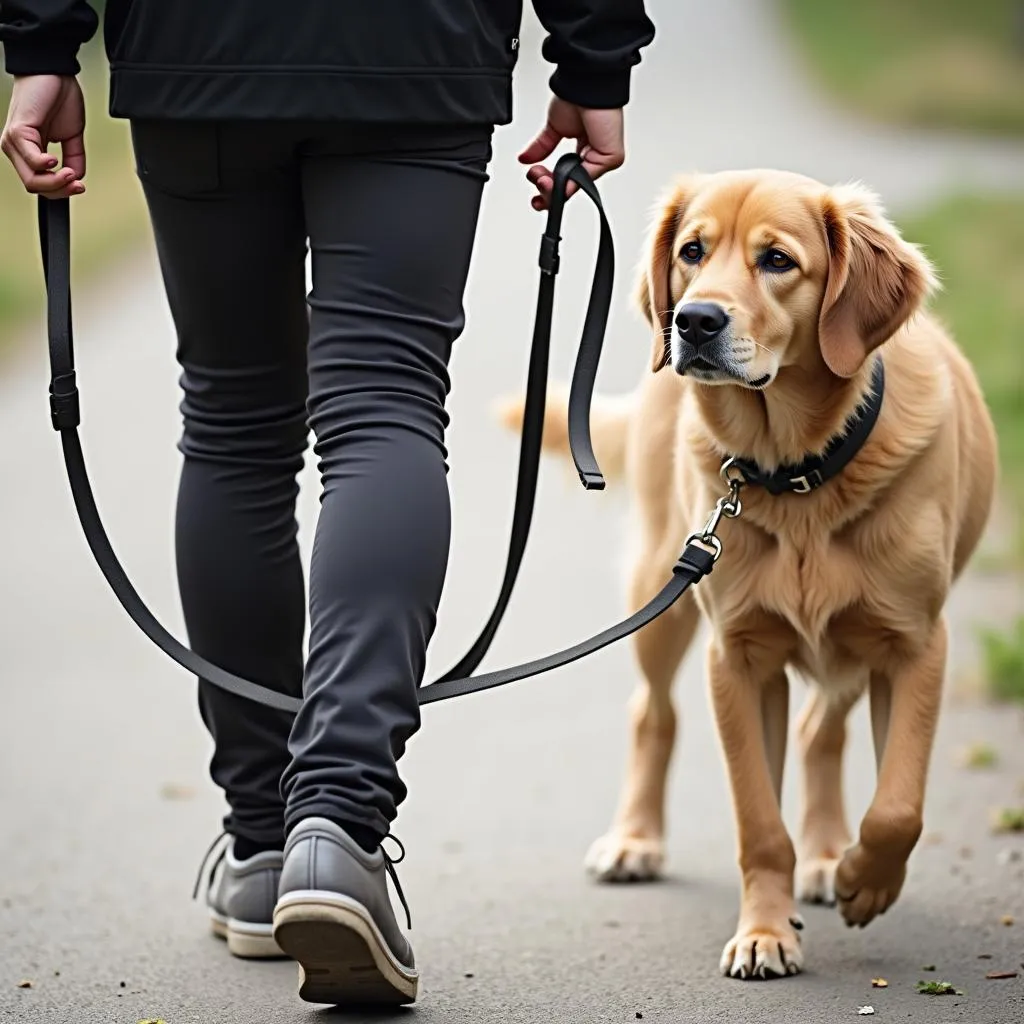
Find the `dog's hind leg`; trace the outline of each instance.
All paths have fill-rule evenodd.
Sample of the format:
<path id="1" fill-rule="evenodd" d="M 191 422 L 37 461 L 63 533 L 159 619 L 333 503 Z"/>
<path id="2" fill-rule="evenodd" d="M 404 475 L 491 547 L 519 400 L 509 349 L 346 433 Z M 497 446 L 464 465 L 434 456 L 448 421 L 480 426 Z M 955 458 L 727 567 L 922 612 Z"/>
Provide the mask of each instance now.
<path id="1" fill-rule="evenodd" d="M 797 874 L 797 894 L 803 902 L 835 905 L 835 873 L 839 860 L 851 841 L 844 805 L 842 778 L 843 756 L 846 738 L 846 720 L 849 712 L 860 697 L 862 690 L 845 690 L 828 695 L 813 684 L 796 725 L 803 770 L 803 802 Z"/>
<path id="2" fill-rule="evenodd" d="M 677 671 L 697 628 L 700 613 L 689 591 L 669 610 L 634 636 L 634 649 L 642 678 L 630 702 L 632 729 L 630 753 L 620 803 L 610 831 L 593 843 L 584 862 L 589 872 L 602 881 L 634 881 L 655 879 L 664 865 L 665 807 L 666 781 L 675 739 L 676 719 L 671 690 Z M 663 557 L 642 558 L 634 571 L 630 592 L 631 604 L 636 610 L 653 597 L 663 585 L 676 554 L 669 560 Z"/>

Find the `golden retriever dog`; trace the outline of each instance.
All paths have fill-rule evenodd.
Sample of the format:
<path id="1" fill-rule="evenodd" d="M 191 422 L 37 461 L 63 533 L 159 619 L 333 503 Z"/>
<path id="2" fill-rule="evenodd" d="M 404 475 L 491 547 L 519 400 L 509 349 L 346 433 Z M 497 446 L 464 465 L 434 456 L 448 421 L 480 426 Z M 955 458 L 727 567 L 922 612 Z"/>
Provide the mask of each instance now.
<path id="1" fill-rule="evenodd" d="M 924 254 L 899 236 L 873 193 L 858 184 L 829 187 L 797 174 L 772 170 L 683 176 L 660 202 L 641 271 L 636 299 L 652 330 L 651 365 L 633 394 L 593 404 L 596 455 L 607 470 L 625 474 L 636 515 L 630 605 L 637 610 L 661 589 L 686 542 L 724 493 L 723 459 L 743 460 L 742 513 L 718 527 L 724 550 L 713 571 L 633 639 L 641 680 L 633 699 L 631 757 L 612 828 L 588 852 L 587 867 L 603 881 L 656 878 L 663 866 L 666 777 L 677 729 L 670 688 L 703 613 L 711 629 L 706 668 L 732 793 L 742 888 L 738 926 L 720 958 L 723 973 L 740 979 L 798 974 L 804 961 L 796 899 L 836 904 L 846 924 L 863 926 L 894 904 L 904 883 L 907 861 L 920 836 L 928 766 L 940 706 L 947 656 L 946 597 L 979 541 L 989 515 L 996 479 L 996 437 L 973 371 L 947 332 L 923 307 L 937 280 Z M 874 796 L 854 838 L 848 827 L 841 784 L 846 716 L 864 692 L 869 694 L 877 773 Z M 809 697 L 795 727 L 803 774 L 802 822 L 794 845 L 779 807 L 787 742 L 790 673 L 809 683 Z M 567 452 L 565 397 L 551 389 L 545 448 Z M 501 415 L 510 429 L 521 426 L 522 401 L 505 403 Z M 878 414 L 864 438 L 864 426 L 871 408 Z M 836 471 L 836 449 L 846 462 Z"/>

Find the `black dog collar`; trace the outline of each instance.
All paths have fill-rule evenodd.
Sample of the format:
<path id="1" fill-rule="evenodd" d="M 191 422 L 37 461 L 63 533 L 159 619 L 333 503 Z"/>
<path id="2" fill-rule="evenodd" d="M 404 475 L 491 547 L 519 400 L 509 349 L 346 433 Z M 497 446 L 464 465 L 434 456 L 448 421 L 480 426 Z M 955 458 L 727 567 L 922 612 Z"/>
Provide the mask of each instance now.
<path id="1" fill-rule="evenodd" d="M 810 456 L 798 464 L 783 466 L 771 473 L 765 473 L 752 461 L 734 457 L 732 464 L 739 470 L 747 484 L 763 487 L 773 495 L 788 494 L 809 494 L 839 474 L 864 446 L 876 423 L 882 406 L 885 385 L 883 364 L 880 357 L 875 360 L 870 390 L 864 401 L 846 423 L 843 430 L 831 440 L 822 455 Z"/>

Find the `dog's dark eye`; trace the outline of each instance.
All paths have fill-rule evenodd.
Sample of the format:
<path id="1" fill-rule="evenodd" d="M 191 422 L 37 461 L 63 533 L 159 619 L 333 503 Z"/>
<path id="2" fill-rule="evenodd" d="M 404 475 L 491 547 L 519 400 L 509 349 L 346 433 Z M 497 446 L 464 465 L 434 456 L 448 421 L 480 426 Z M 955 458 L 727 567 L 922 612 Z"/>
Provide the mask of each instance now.
<path id="1" fill-rule="evenodd" d="M 699 263 L 704 254 L 704 249 L 700 242 L 694 241 L 688 243 L 681 248 L 680 255 L 685 262 L 692 264 Z"/>
<path id="2" fill-rule="evenodd" d="M 785 272 L 796 267 L 795 261 L 786 253 L 778 249 L 769 249 L 764 255 L 762 259 L 762 265 L 764 269 L 774 272 Z"/>

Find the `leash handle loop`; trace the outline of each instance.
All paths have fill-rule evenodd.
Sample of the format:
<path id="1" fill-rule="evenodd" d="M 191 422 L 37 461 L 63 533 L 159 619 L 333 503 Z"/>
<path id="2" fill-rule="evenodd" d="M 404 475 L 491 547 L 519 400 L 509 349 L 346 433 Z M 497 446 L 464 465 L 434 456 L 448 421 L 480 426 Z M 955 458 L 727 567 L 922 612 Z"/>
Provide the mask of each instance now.
<path id="1" fill-rule="evenodd" d="M 553 175 L 554 182 L 538 258 L 540 276 L 525 399 L 514 510 L 506 566 L 499 593 L 488 620 L 466 654 L 427 688 L 471 676 L 481 663 L 491 645 L 507 609 L 524 556 L 532 520 L 541 459 L 556 277 L 560 269 L 561 224 L 570 180 L 576 181 L 597 207 L 603 226 L 595 267 L 595 274 L 579 348 L 569 402 L 569 439 L 574 458 L 590 480 L 601 481 L 590 489 L 603 487 L 603 480 L 593 454 L 589 421 L 590 403 L 610 305 L 614 263 L 613 241 L 597 190 L 577 155 L 569 153 L 557 160 Z M 599 316 L 592 315 L 596 303 Z"/>

